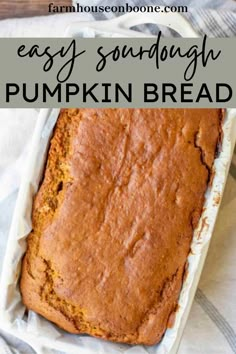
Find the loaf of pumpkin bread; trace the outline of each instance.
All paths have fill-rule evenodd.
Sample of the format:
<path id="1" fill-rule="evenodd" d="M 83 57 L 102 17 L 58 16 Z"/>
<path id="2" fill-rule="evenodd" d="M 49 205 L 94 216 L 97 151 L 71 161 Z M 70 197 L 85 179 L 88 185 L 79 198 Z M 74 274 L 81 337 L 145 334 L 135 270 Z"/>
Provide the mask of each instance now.
<path id="1" fill-rule="evenodd" d="M 221 134 L 222 111 L 217 109 L 63 109 L 59 116 L 51 141 L 43 179 L 34 201 L 32 215 L 33 229 L 28 238 L 28 247 L 23 263 L 20 287 L 25 306 L 43 316 L 70 333 L 83 333 L 117 342 L 152 345 L 160 341 L 176 310 L 194 230 L 197 225 L 203 209 L 204 196 L 210 180 L 213 163 Z"/>

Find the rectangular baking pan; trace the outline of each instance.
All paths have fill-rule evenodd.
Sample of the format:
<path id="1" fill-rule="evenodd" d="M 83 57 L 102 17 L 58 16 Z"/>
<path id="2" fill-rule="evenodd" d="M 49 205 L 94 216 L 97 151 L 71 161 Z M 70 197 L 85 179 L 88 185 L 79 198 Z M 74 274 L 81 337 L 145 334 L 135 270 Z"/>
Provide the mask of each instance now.
<path id="1" fill-rule="evenodd" d="M 179 305 L 174 324 L 172 328 L 168 329 L 160 344 L 152 347 L 137 346 L 133 347 L 126 345 L 112 343 L 82 335 L 70 335 L 59 329 L 45 319 L 30 311 L 28 316 L 24 315 L 25 309 L 21 301 L 18 283 L 21 265 L 21 260 L 26 247 L 26 237 L 30 230 L 29 222 L 31 213 L 32 199 L 37 190 L 45 162 L 48 144 L 51 134 L 59 113 L 59 109 L 41 109 L 32 141 L 32 145 L 20 188 L 12 223 L 9 238 L 0 284 L 1 289 L 0 296 L 0 319 L 2 327 L 7 331 L 30 344 L 39 353 L 47 353 L 50 348 L 70 353 L 91 354 L 95 353 L 106 354 L 172 354 L 176 353 L 191 306 L 208 249 L 225 184 L 236 138 L 236 109 L 226 110 L 226 115 L 223 127 L 223 133 L 222 150 L 214 164 L 214 178 L 211 186 L 206 193 L 206 199 L 203 213 L 198 226 L 195 231 L 188 261 L 189 265 L 187 275 L 184 281 L 179 300 Z M 123 37 L 151 37 L 148 35 L 128 29 L 139 24 L 150 23 L 165 25 L 177 31 L 183 37 L 198 37 L 189 23 L 179 14 L 169 13 L 167 14 L 128 14 L 109 21 L 78 23 L 71 24 L 64 36 L 75 37 L 81 36 L 86 37 L 106 36 Z"/>

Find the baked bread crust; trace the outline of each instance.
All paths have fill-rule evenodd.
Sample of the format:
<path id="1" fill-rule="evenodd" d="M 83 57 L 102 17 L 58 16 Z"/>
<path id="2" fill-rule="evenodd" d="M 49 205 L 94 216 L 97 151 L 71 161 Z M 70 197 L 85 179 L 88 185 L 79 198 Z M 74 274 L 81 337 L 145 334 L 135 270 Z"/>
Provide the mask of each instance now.
<path id="1" fill-rule="evenodd" d="M 211 171 L 221 133 L 222 111 L 217 109 L 63 109 L 60 114 L 51 143 L 43 180 L 33 204 L 33 229 L 28 238 L 28 247 L 23 262 L 20 286 L 24 305 L 40 314 L 67 331 L 73 333 L 84 333 L 118 342 L 151 345 L 160 341 L 167 327 L 170 316 L 176 309 L 192 238 L 203 208 L 204 195 L 210 180 Z"/>

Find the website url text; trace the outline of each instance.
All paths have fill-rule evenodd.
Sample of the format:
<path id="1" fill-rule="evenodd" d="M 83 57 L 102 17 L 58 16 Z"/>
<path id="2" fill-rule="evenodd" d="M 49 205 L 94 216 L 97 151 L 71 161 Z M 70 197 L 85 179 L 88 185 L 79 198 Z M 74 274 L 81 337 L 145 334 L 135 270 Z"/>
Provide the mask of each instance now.
<path id="1" fill-rule="evenodd" d="M 179 5 L 180 6 L 173 6 L 175 5 L 169 6 L 132 6 L 127 3 L 123 5 L 115 6 L 107 6 L 109 5 L 104 6 L 100 5 L 85 6 L 78 4 L 69 6 L 61 5 L 54 5 L 54 3 L 50 3 L 48 6 L 49 13 L 66 13 L 70 12 L 70 13 L 74 12 L 85 13 L 128 13 L 132 12 L 137 13 L 139 12 L 144 13 L 167 13 L 171 12 L 184 13 L 188 12 L 188 7 Z"/>

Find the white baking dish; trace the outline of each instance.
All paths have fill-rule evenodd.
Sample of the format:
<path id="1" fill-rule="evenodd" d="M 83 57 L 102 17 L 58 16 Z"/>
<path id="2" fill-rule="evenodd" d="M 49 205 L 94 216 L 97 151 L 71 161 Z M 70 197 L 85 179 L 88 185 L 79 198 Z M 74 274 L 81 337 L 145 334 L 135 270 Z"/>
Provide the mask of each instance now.
<path id="1" fill-rule="evenodd" d="M 236 109 L 227 110 L 226 117 L 223 127 L 223 139 L 222 150 L 214 165 L 215 173 L 212 185 L 207 192 L 204 211 L 198 226 L 195 231 L 190 254 L 188 258 L 189 265 L 187 277 L 184 281 L 179 301 L 179 306 L 173 328 L 167 330 L 160 344 L 152 347 L 135 346 L 135 347 L 107 342 L 87 336 L 71 335 L 66 333 L 33 312 L 29 313 L 28 317 L 24 316 L 25 309 L 22 304 L 18 286 L 22 255 L 24 254 L 26 243 L 25 239 L 30 230 L 30 221 L 32 198 L 36 192 L 46 157 L 47 148 L 52 130 L 58 116 L 59 110 L 43 109 L 40 113 L 32 141 L 32 147 L 20 189 L 12 222 L 8 245 L 1 278 L 0 307 L 0 316 L 1 324 L 7 331 L 29 343 L 37 352 L 46 354 L 50 348 L 70 353 L 89 354 L 95 353 L 106 354 L 163 354 L 176 353 L 196 289 L 208 248 L 223 192 L 236 138 Z M 130 31 L 128 27 L 148 22 L 165 24 L 178 31 L 181 35 L 191 37 L 196 36 L 196 34 L 188 23 L 178 14 L 145 15 L 139 14 L 128 14 L 118 19 L 99 23 L 88 23 L 72 24 L 66 34 L 68 36 L 91 36 L 140 37 L 147 36 L 138 32 Z"/>

